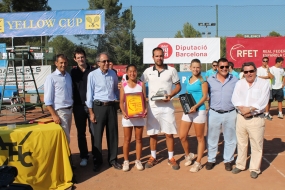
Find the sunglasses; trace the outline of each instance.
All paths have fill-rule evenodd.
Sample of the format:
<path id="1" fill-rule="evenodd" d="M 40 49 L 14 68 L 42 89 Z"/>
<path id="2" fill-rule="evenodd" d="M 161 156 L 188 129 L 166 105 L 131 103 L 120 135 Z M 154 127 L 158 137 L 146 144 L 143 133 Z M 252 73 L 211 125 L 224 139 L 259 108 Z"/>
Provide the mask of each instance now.
<path id="1" fill-rule="evenodd" d="M 98 62 L 106 63 L 110 63 L 110 60 L 102 60 L 104 61 L 100 61 Z"/>
<path id="2" fill-rule="evenodd" d="M 221 66 L 218 68 L 222 69 L 227 68 L 225 69 L 229 69 L 229 66 Z"/>
<path id="3" fill-rule="evenodd" d="M 212 65 L 213 67 L 217 67 L 219 65 Z"/>
<path id="4" fill-rule="evenodd" d="M 263 62 L 268 62 L 268 60 L 263 60 Z"/>
<path id="5" fill-rule="evenodd" d="M 244 74 L 253 73 L 256 71 L 254 70 L 251 70 L 247 71 L 243 71 Z"/>

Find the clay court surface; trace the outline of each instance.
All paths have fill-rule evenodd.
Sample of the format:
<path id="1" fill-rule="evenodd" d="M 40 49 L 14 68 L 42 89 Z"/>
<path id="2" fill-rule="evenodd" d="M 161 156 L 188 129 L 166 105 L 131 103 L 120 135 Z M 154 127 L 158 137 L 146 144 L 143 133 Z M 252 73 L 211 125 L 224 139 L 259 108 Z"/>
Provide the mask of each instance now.
<path id="1" fill-rule="evenodd" d="M 277 114 L 276 107 L 272 107 L 273 121 L 266 121 L 266 128 L 264 140 L 264 151 L 261 168 L 262 172 L 257 179 L 250 178 L 250 172 L 246 170 L 238 174 L 233 174 L 225 170 L 222 157 L 223 149 L 223 136 L 221 135 L 219 143 L 219 151 L 217 157 L 217 162 L 215 167 L 209 171 L 204 168 L 197 173 L 193 173 L 189 172 L 190 167 L 184 167 L 184 161 L 183 150 L 177 135 L 175 137 L 175 157 L 181 167 L 178 171 L 172 170 L 167 164 L 168 155 L 166 147 L 164 135 L 160 135 L 158 143 L 157 156 L 159 163 L 152 168 L 139 171 L 134 167 L 135 153 L 135 146 L 134 135 L 131 144 L 131 150 L 129 159 L 131 163 L 130 171 L 126 172 L 116 170 L 108 166 L 107 157 L 107 151 L 106 140 L 104 137 L 103 146 L 103 150 L 104 162 L 100 172 L 97 173 L 93 172 L 92 156 L 90 156 L 87 167 L 79 167 L 80 160 L 75 125 L 73 121 L 71 132 L 71 143 L 70 145 L 73 157 L 74 164 L 76 168 L 74 171 L 78 183 L 74 185 L 74 189 L 84 190 L 95 189 L 187 189 L 267 189 L 284 189 L 285 185 L 285 120 L 277 118 Z M 145 163 L 149 157 L 150 152 L 149 147 L 149 139 L 144 130 L 143 141 L 143 153 L 142 162 Z M 119 112 L 119 149 L 118 162 L 123 163 L 122 147 L 123 143 L 123 131 L 121 125 L 121 115 Z M 196 154 L 197 141 L 196 140 L 194 128 L 190 129 L 189 136 L 190 150 Z M 41 113 L 40 109 L 37 108 L 28 112 L 27 116 L 28 120 L 49 115 L 45 109 L 45 114 Z M 22 118 L 17 116 L 12 117 L 2 116 L 0 119 L 0 123 L 13 122 L 22 120 Z M 178 129 L 179 129 L 182 110 L 178 105 L 175 112 Z M 205 151 L 202 161 L 203 166 L 207 161 L 207 152 Z M 90 151 L 90 135 L 88 131 L 87 135 Z"/>

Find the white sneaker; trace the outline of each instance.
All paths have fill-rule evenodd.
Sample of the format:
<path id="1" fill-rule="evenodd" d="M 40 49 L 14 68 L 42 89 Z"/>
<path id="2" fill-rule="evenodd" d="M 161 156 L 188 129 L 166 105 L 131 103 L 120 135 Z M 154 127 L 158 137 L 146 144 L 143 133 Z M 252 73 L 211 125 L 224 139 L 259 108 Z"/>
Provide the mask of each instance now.
<path id="1" fill-rule="evenodd" d="M 189 153 L 189 155 L 185 156 L 185 164 L 183 165 L 187 166 L 190 166 L 192 163 L 192 161 L 195 155 L 193 153 Z"/>
<path id="2" fill-rule="evenodd" d="M 80 167 L 81 166 L 83 167 L 87 165 L 88 160 L 84 158 L 83 158 L 80 163 Z"/>
<path id="3" fill-rule="evenodd" d="M 280 113 L 278 114 L 278 118 L 283 119 L 283 115 L 284 114 Z"/>
<path id="4" fill-rule="evenodd" d="M 139 170 L 140 171 L 144 169 L 142 164 L 140 160 L 136 160 L 135 163 L 135 165 L 138 171 Z"/>
<path id="5" fill-rule="evenodd" d="M 191 172 L 195 173 L 202 169 L 202 167 L 200 163 L 196 162 L 195 162 L 191 168 L 190 171 Z"/>
<path id="6" fill-rule="evenodd" d="M 129 170 L 129 161 L 127 160 L 125 161 L 124 161 L 123 165 L 123 169 L 121 169 L 125 172 Z"/>

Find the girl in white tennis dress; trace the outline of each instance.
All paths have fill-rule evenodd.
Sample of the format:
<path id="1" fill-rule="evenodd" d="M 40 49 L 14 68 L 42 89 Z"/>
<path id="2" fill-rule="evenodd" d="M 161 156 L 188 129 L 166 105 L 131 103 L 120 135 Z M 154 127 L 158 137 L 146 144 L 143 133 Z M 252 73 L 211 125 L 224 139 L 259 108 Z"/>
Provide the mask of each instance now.
<path id="1" fill-rule="evenodd" d="M 129 153 L 129 147 L 132 136 L 132 131 L 134 127 L 136 143 L 136 156 L 135 165 L 138 170 L 143 170 L 143 167 L 140 160 L 141 156 L 142 148 L 142 140 L 143 126 L 144 128 L 146 122 L 145 119 L 147 113 L 146 109 L 143 117 L 135 118 L 129 118 L 126 112 L 125 107 L 125 96 L 123 96 L 127 93 L 131 93 L 142 92 L 144 96 L 144 105 L 146 105 L 145 102 L 146 92 L 144 83 L 141 82 L 137 80 L 137 69 L 135 65 L 131 64 L 127 66 L 126 70 L 127 72 L 128 80 L 122 82 L 122 86 L 120 90 L 120 108 L 122 111 L 122 125 L 124 129 L 124 139 L 123 150 L 124 158 L 123 171 L 128 171 L 129 169 L 129 159 L 128 161 Z"/>

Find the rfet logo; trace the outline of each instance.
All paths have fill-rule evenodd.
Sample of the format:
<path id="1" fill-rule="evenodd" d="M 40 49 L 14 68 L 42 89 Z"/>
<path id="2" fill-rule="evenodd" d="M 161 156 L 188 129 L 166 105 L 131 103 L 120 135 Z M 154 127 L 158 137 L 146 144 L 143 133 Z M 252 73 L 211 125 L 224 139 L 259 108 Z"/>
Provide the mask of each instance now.
<path id="1" fill-rule="evenodd" d="M 170 57 L 171 57 L 173 50 L 171 45 L 167 43 L 164 42 L 160 44 L 159 43 L 158 47 L 162 48 L 164 52 L 164 59 L 166 59 Z"/>
<path id="2" fill-rule="evenodd" d="M 235 44 L 237 45 L 232 46 L 230 50 L 230 55 L 231 59 L 235 61 L 240 58 L 253 58 L 257 57 L 258 50 L 254 50 L 250 49 L 252 50 L 247 49 L 241 44 Z"/>

